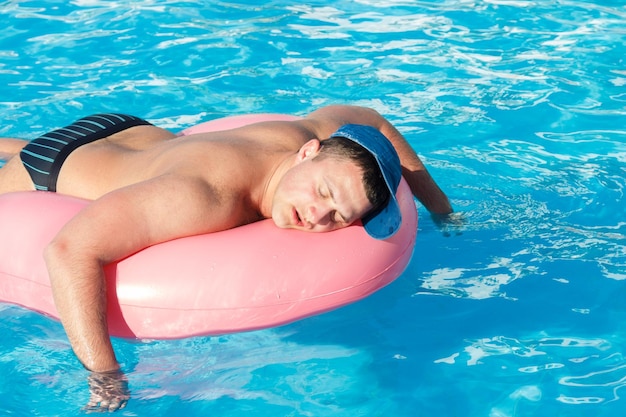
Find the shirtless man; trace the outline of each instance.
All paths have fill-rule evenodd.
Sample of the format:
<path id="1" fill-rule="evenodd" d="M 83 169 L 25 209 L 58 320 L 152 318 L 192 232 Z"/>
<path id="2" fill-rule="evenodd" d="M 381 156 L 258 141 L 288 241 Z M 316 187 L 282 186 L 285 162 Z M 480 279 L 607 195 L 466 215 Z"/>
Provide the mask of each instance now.
<path id="1" fill-rule="evenodd" d="M 278 226 L 322 233 L 346 226 L 361 218 L 368 233 L 377 238 L 386 238 L 396 231 L 400 223 L 399 211 L 393 197 L 402 173 L 416 197 L 434 214 L 446 214 L 452 211 L 449 202 L 408 143 L 390 123 L 374 110 L 355 106 L 327 106 L 297 121 L 262 122 L 227 131 L 203 133 L 182 137 L 131 116 L 106 114 L 85 118 L 66 128 L 51 132 L 30 143 L 14 139 L 0 139 L 0 153 L 10 157 L 0 172 L 0 193 L 28 190 L 47 190 L 94 201 L 64 226 L 48 247 L 45 254 L 56 306 L 74 352 L 83 365 L 90 371 L 91 406 L 112 410 L 123 407 L 129 396 L 112 347 L 107 328 L 103 265 L 120 259 L 151 245 L 185 236 L 219 231 L 271 217 Z M 364 163 L 339 156 L 333 142 L 366 150 Z M 328 139 L 335 135 L 344 139 Z"/>

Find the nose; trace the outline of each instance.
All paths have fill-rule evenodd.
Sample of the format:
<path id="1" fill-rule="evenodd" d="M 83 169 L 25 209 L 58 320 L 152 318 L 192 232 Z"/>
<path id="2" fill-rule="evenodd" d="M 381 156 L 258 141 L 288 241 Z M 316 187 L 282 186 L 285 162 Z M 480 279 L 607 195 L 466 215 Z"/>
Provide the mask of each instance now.
<path id="1" fill-rule="evenodd" d="M 308 214 L 306 219 L 307 227 L 311 229 L 317 226 L 325 226 L 329 224 L 330 216 L 332 209 L 329 205 L 325 203 L 319 202 L 319 203 L 311 205 L 308 210 Z"/>

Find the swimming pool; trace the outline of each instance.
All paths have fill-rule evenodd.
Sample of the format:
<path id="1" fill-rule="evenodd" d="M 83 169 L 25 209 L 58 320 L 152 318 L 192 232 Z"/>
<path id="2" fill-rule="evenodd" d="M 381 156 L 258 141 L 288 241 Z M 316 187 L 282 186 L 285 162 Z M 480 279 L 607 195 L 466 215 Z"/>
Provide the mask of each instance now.
<path id="1" fill-rule="evenodd" d="M 276 329 L 218 337 L 165 341 L 113 341 L 135 396 L 121 415 L 316 416 L 617 416 L 626 410 L 623 387 L 626 383 L 626 285 L 626 130 L 623 123 L 626 112 L 626 3 L 619 2 L 493 0 L 489 1 L 315 1 L 231 2 L 78 0 L 74 1 L 7 1 L 0 3 L 1 21 L 8 22 L 0 37 L 0 136 L 32 137 L 84 115 L 104 111 L 132 112 L 166 128 L 179 129 L 210 118 L 253 112 L 306 113 L 326 103 L 351 103 L 374 107 L 394 122 L 416 148 L 464 218 L 464 225 L 439 227 L 422 208 L 415 254 L 406 272 L 397 281 L 367 299 L 342 309 Z M 14 306 L 0 303 L 0 408 L 10 415 L 77 415 L 87 399 L 86 372 L 80 368 L 58 323 Z"/>

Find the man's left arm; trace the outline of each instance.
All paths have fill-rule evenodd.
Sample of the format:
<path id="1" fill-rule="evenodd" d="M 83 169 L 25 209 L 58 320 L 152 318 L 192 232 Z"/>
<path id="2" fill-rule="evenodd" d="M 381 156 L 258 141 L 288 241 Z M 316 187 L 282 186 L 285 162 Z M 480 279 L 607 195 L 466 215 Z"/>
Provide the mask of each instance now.
<path id="1" fill-rule="evenodd" d="M 450 214 L 453 210 L 446 195 L 436 183 L 414 150 L 399 131 L 388 121 L 374 109 L 356 106 L 333 105 L 322 108 L 310 114 L 307 118 L 315 122 L 317 129 L 324 138 L 330 136 L 336 129 L 342 125 L 350 123 L 368 125 L 376 128 L 391 141 L 399 156 L 402 167 L 403 175 L 416 198 L 433 214 Z"/>

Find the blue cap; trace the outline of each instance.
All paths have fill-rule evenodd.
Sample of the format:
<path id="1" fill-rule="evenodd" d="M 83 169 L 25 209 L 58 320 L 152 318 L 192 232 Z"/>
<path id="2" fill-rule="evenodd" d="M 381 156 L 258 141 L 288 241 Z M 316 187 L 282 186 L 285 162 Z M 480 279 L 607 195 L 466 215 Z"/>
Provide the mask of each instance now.
<path id="1" fill-rule="evenodd" d="M 362 146 L 374 156 L 390 193 L 390 197 L 386 204 L 363 217 L 362 222 L 367 233 L 377 239 L 386 239 L 392 236 L 399 230 L 402 220 L 401 212 L 395 195 L 402 176 L 400 160 L 391 142 L 378 130 L 372 127 L 363 125 L 348 124 L 339 128 L 331 137 L 340 137 L 348 139 Z"/>

